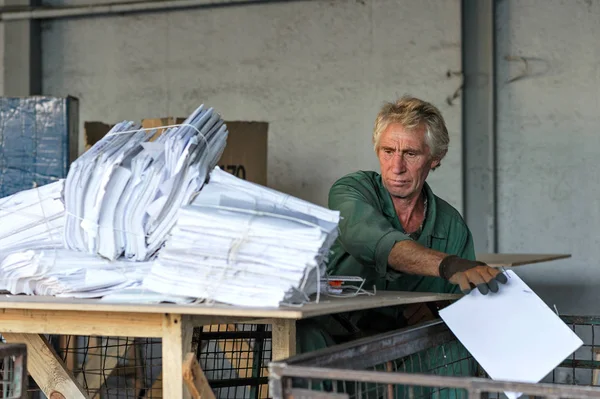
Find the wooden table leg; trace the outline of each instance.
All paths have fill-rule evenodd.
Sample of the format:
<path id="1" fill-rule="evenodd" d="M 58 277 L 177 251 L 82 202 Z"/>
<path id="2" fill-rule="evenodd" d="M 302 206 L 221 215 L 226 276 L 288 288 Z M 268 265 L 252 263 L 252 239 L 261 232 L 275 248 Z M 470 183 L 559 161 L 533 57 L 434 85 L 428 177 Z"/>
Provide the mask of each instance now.
<path id="1" fill-rule="evenodd" d="M 189 392 L 185 386 L 182 373 L 184 356 L 190 351 L 193 327 L 188 317 L 175 314 L 164 314 L 163 319 L 162 350 L 162 376 L 163 398 L 177 398 L 190 399 L 191 397 Z"/>
<path id="2" fill-rule="evenodd" d="M 296 353 L 296 321 L 288 319 L 274 319 L 272 322 L 272 361 L 282 360 L 295 355 Z"/>
<path id="3" fill-rule="evenodd" d="M 71 399 L 88 399 L 88 397 L 79 383 L 75 379 L 73 375 L 65 366 L 65 365 L 43 335 L 35 334 L 13 333 L 2 333 L 2 335 L 8 343 L 25 343 L 27 346 L 27 363 L 28 371 L 42 390 L 46 396 L 52 399 L 66 398 Z"/>

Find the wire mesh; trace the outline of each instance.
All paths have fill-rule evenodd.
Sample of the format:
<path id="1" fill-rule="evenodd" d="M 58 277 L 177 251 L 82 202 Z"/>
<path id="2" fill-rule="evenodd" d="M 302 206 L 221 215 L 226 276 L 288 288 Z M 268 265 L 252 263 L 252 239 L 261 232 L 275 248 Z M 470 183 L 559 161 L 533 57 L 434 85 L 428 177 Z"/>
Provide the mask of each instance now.
<path id="1" fill-rule="evenodd" d="M 161 339 L 94 336 L 83 336 L 54 335 L 46 337 L 49 343 L 90 398 L 103 399 L 142 399 L 162 398 L 162 354 Z M 44 398 L 43 394 L 36 383 L 31 378 L 28 391 L 30 398 Z"/>
<path id="2" fill-rule="evenodd" d="M 446 343 L 441 344 L 396 360 L 387 361 L 364 369 L 369 371 L 395 373 L 424 373 L 429 375 L 442 376 L 467 377 L 482 376 L 483 372 L 468 351 L 456 339 Z M 409 398 L 413 399 L 430 398 L 467 398 L 467 393 L 466 389 L 442 387 L 433 387 L 414 385 L 384 384 L 373 382 L 366 382 L 343 380 L 321 380 L 310 379 L 306 380 L 294 380 L 294 386 L 307 389 L 311 391 L 327 391 L 347 394 L 351 398 Z"/>
<path id="3" fill-rule="evenodd" d="M 269 397 L 268 386 L 268 371 L 267 366 L 271 359 L 271 332 L 270 325 L 254 324 L 223 324 L 207 326 L 194 330 L 192 346 L 196 348 L 197 358 L 217 398 L 265 398 Z"/>
<path id="4" fill-rule="evenodd" d="M 587 385 L 600 386 L 600 317 L 594 316 L 563 316 L 562 319 L 583 341 L 584 345 L 575 352 L 550 374 L 542 381 L 558 384 L 577 385 Z"/>
<path id="5" fill-rule="evenodd" d="M 600 388 L 592 388 L 599 385 L 600 373 L 600 348 L 598 341 L 600 334 L 600 317 L 581 317 L 563 316 L 564 320 L 584 342 L 583 346 L 551 373 L 539 384 L 509 384 L 490 380 L 476 361 L 441 321 L 426 323 L 424 325 L 354 342 L 296 357 L 283 362 L 271 363 L 271 388 L 275 398 L 284 397 L 361 398 L 453 398 L 484 397 L 490 399 L 506 397 L 504 392 L 519 388 L 519 392 L 531 393 L 521 397 L 600 397 Z"/>
<path id="6" fill-rule="evenodd" d="M 161 339 L 117 337 L 52 335 L 45 337 L 90 398 L 101 399 L 151 399 L 162 398 L 162 348 Z M 269 325 L 243 324 L 224 324 L 195 328 L 192 340 L 192 348 L 217 398 L 268 398 L 268 364 L 271 359 L 271 331 Z M 38 385 L 30 378 L 28 391 L 30 398 L 44 398 Z"/>
<path id="7" fill-rule="evenodd" d="M 134 398 L 162 398 L 161 374 L 162 364 L 162 353 L 160 339 L 112 337 L 62 336 L 49 336 L 48 340 L 91 398 Z M 244 324 L 224 324 L 195 328 L 192 343 L 199 361 L 217 398 L 269 398 L 267 365 L 271 359 L 271 331 L 268 325 Z M 432 376 L 485 377 L 485 374 L 466 350 L 456 339 L 448 341 L 400 358 L 372 364 L 361 370 L 415 374 L 422 373 Z M 600 317 L 573 317 L 565 316 L 564 320 L 584 342 L 583 346 L 542 381 L 555 384 L 600 385 Z M 351 397 L 446 398 L 458 398 L 467 397 L 467 390 L 463 388 L 435 387 L 339 380 L 295 379 L 295 385 L 314 391 L 346 393 Z M 11 375 L 10 362 L 3 362 L 2 374 L 3 380 Z M 30 392 L 39 392 L 39 388 L 32 382 Z"/>

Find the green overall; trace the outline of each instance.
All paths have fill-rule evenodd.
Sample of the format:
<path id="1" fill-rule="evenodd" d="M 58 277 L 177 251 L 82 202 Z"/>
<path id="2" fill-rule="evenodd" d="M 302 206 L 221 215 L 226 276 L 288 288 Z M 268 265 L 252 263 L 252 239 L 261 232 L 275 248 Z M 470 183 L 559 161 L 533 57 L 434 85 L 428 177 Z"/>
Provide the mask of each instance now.
<path id="1" fill-rule="evenodd" d="M 442 199 L 434 195 L 429 185 L 425 182 L 424 189 L 428 204 L 425 221 L 419 236 L 414 238 L 405 233 L 397 215 L 390 194 L 384 186 L 380 175 L 374 172 L 360 171 L 345 176 L 337 181 L 329 191 L 329 208 L 340 211 L 339 237 L 333 246 L 328 265 L 328 272 L 332 275 L 351 275 L 366 278 L 364 288 L 371 291 L 375 286 L 377 290 L 452 293 L 459 292 L 458 287 L 440 278 L 409 275 L 392 270 L 387 263 L 391 249 L 397 242 L 413 239 L 425 247 L 468 259 L 475 260 L 472 236 L 459 212 Z M 403 316 L 404 306 L 384 308 L 344 313 L 334 316 L 324 316 L 298 323 L 297 346 L 298 353 L 312 351 L 357 338 L 405 327 L 407 322 Z M 434 356 L 428 357 L 436 363 Z"/>

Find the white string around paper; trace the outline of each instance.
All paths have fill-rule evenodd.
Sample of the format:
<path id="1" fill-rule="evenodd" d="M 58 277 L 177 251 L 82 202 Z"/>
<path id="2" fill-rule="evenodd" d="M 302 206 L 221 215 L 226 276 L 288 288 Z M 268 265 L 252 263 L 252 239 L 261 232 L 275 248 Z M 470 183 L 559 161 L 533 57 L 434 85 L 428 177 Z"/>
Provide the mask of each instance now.
<path id="1" fill-rule="evenodd" d="M 29 216 L 34 216 L 34 213 L 24 212 L 20 209 L 16 209 L 11 212 L 8 212 L 1 215 L 3 216 L 7 216 L 18 213 L 21 214 Z M 0 203 L 0 211 L 3 211 L 8 208 L 3 205 L 10 201 L 12 196 L 9 196 L 4 202 Z M 55 199 L 54 197 L 50 196 L 43 198 L 42 199 L 41 194 L 38 193 L 38 198 L 40 199 L 40 203 L 43 201 L 50 199 Z M 28 208 L 33 206 L 37 204 L 30 204 L 30 205 L 25 208 Z M 39 187 L 35 187 L 36 191 L 39 190 Z"/>
<path id="2" fill-rule="evenodd" d="M 89 219 L 84 218 L 65 210 L 65 214 L 81 221 L 84 221 L 88 223 L 93 224 L 95 228 L 102 229 L 107 229 L 128 234 L 130 234 L 137 237 L 142 237 L 147 238 L 151 236 L 151 234 L 145 234 L 143 235 L 125 230 L 120 229 L 113 227 L 105 225 L 101 225 L 92 221 Z"/>
<path id="3" fill-rule="evenodd" d="M 248 220 L 246 224 L 246 228 L 242 236 L 236 239 L 234 239 L 233 243 L 229 249 L 227 257 L 227 261 L 225 263 L 226 267 L 223 270 L 217 284 L 213 285 L 213 289 L 210 295 L 209 300 L 211 304 L 215 302 L 214 297 L 215 292 L 219 289 L 226 278 L 228 272 L 233 265 L 237 263 L 237 255 L 240 249 L 248 240 L 252 222 L 256 217 L 256 215 L 252 215 L 252 217 Z"/>
<path id="4" fill-rule="evenodd" d="M 317 228 L 321 231 L 325 231 L 325 229 L 315 223 L 304 220 L 296 217 L 278 214 L 271 212 L 247 209 L 238 208 L 219 205 L 210 205 L 194 204 L 193 207 L 215 209 L 252 215 L 252 216 L 247 225 L 248 227 L 245 231 L 241 239 L 239 239 L 234 254 L 238 252 L 240 247 L 246 242 L 249 236 L 251 222 L 258 216 L 265 216 L 293 221 L 308 226 Z M 319 303 L 320 299 L 320 271 L 319 262 L 316 262 L 316 274 L 317 284 L 316 303 Z M 231 251 L 227 264 L 230 265 L 230 261 L 232 261 L 231 265 L 236 262 L 235 256 L 231 257 Z M 285 304 L 289 306 L 296 306 L 293 304 Z"/>
<path id="5" fill-rule="evenodd" d="M 191 124 L 187 123 L 179 124 L 161 126 L 149 128 L 143 128 L 131 130 L 123 131 L 111 132 L 107 133 L 104 137 L 115 136 L 123 134 L 133 134 L 142 131 L 156 131 L 151 135 L 153 136 L 160 130 L 165 130 L 163 129 L 185 126 L 190 127 L 196 131 L 198 135 L 203 139 L 209 151 L 211 146 L 206 138 L 200 131 L 197 127 Z M 160 133 L 161 136 L 164 133 Z"/>
<path id="6" fill-rule="evenodd" d="M 44 219 L 44 222 L 46 226 L 47 232 L 50 237 L 51 242 L 54 238 L 51 231 L 52 230 L 48 222 L 48 218 L 46 216 L 45 211 L 43 205 L 43 201 L 40 194 L 39 189 L 36 184 L 35 189 L 35 191 L 38 197 L 39 202 L 42 215 Z"/>

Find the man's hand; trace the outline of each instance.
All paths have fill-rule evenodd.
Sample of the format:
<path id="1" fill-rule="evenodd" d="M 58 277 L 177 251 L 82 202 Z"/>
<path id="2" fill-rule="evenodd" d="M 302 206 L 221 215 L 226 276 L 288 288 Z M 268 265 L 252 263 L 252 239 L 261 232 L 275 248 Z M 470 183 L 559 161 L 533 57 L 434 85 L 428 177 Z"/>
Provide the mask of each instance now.
<path id="1" fill-rule="evenodd" d="M 497 269 L 490 267 L 482 262 L 467 260 L 454 255 L 451 255 L 444 258 L 439 265 L 439 276 L 455 284 L 459 285 L 461 290 L 464 294 L 468 294 L 473 288 L 477 287 L 484 296 L 490 291 L 495 293 L 499 290 L 498 282 L 505 284 L 507 281 L 507 277 Z"/>

